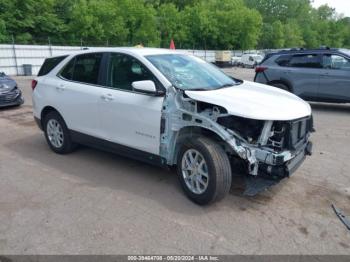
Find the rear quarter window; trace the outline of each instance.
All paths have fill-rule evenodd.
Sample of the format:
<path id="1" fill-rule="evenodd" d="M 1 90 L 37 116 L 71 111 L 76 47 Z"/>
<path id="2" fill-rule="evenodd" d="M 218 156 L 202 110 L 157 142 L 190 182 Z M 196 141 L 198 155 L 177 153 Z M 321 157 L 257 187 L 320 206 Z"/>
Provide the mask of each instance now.
<path id="1" fill-rule="evenodd" d="M 42 66 L 39 71 L 38 76 L 42 76 L 46 75 L 52 71 L 60 62 L 64 60 L 67 56 L 61 56 L 59 57 L 48 58 L 46 59 L 45 60 Z"/>
<path id="2" fill-rule="evenodd" d="M 284 67 L 288 66 L 290 61 L 292 57 L 291 55 L 281 55 L 283 56 L 279 56 L 275 61 L 279 66 L 283 66 Z"/>

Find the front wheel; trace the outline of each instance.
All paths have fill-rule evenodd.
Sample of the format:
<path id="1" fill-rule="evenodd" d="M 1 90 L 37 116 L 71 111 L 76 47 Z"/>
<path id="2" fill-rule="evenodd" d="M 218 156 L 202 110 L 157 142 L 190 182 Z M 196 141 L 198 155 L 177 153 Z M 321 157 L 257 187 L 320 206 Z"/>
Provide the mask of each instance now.
<path id="1" fill-rule="evenodd" d="M 232 176 L 230 162 L 226 153 L 220 145 L 209 139 L 204 137 L 197 137 L 185 141 L 179 152 L 177 163 L 177 170 L 180 183 L 186 195 L 194 202 L 201 205 L 206 205 L 223 199 L 228 193 L 230 189 Z"/>

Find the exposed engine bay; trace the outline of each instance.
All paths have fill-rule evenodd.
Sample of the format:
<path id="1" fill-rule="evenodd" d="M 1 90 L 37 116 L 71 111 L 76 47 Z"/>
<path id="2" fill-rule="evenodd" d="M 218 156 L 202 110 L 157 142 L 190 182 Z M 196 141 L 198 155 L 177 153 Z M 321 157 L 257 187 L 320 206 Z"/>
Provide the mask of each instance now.
<path id="1" fill-rule="evenodd" d="M 309 141 L 310 134 L 313 130 L 313 125 L 312 116 L 289 121 L 257 120 L 240 117 L 228 114 L 227 110 L 220 106 L 194 100 L 190 98 L 183 92 L 170 89 L 166 96 L 163 107 L 162 115 L 161 136 L 161 146 L 160 150 L 161 156 L 165 158 L 168 165 L 174 165 L 176 161 L 178 146 L 184 138 L 196 135 L 206 135 L 216 140 L 223 146 L 229 157 L 245 162 L 247 174 L 252 177 L 260 177 L 277 180 L 290 176 L 300 165 L 304 160 L 306 155 L 311 155 L 312 145 Z"/>

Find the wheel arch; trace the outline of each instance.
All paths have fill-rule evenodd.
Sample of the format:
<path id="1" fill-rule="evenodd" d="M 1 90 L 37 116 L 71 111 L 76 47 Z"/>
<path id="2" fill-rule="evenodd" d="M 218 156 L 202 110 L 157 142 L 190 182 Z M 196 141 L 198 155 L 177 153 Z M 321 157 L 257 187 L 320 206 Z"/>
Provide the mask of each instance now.
<path id="1" fill-rule="evenodd" d="M 181 147 L 186 139 L 188 139 L 192 137 L 203 136 L 213 140 L 216 141 L 221 144 L 224 149 L 229 148 L 230 148 L 226 141 L 218 134 L 212 130 L 205 127 L 197 126 L 188 126 L 181 128 L 177 133 L 177 134 L 174 145 L 173 151 L 174 153 L 172 158 L 173 158 L 171 162 L 176 165 L 178 156 Z"/>
<path id="2" fill-rule="evenodd" d="M 59 114 L 62 118 L 63 120 L 62 114 L 55 108 L 51 106 L 45 106 L 41 112 L 40 117 L 40 122 L 42 127 L 44 128 L 44 120 L 47 114 L 51 112 L 55 112 Z"/>
<path id="3" fill-rule="evenodd" d="M 285 85 L 288 89 L 289 92 L 294 93 L 294 89 L 290 81 L 286 79 L 282 79 L 284 78 L 277 80 L 273 80 L 269 82 L 268 81 L 268 85 L 274 86 L 272 85 L 274 84 L 281 84 Z"/>

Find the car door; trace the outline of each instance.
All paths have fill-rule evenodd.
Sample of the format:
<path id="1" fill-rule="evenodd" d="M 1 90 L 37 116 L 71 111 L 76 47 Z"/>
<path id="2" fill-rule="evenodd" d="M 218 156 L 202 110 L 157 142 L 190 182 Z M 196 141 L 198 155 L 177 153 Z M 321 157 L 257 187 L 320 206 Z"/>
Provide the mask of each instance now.
<path id="1" fill-rule="evenodd" d="M 104 53 L 89 53 L 74 57 L 62 70 L 52 84 L 55 85 L 54 90 L 55 94 L 51 103 L 62 115 L 69 129 L 75 131 L 89 135 L 99 137 L 101 136 L 100 130 L 99 105 L 99 96 L 101 89 L 98 85 L 99 83 L 100 67 Z"/>
<path id="2" fill-rule="evenodd" d="M 134 92 L 131 84 L 136 81 L 153 80 L 160 89 L 160 84 L 148 69 L 139 61 L 133 57 L 122 53 L 111 53 L 109 59 L 106 79 L 105 84 L 106 87 L 101 94 L 100 103 L 102 127 L 105 133 L 106 139 L 112 142 L 135 149 L 154 154 L 159 155 L 160 137 L 161 114 L 164 97 Z"/>
<path id="3" fill-rule="evenodd" d="M 288 63 L 282 70 L 282 74 L 281 78 L 285 79 L 289 82 L 293 89 L 293 93 L 305 99 L 312 99 L 317 96 L 317 91 L 319 86 L 320 76 L 321 63 L 321 59 L 320 55 L 316 54 L 297 54 L 293 55 Z"/>
<path id="4" fill-rule="evenodd" d="M 325 54 L 323 57 L 323 67 L 321 70 L 321 74 L 320 85 L 318 90 L 319 100 L 332 102 L 343 101 L 343 102 L 350 101 L 350 61 L 349 59 L 337 54 Z"/>

